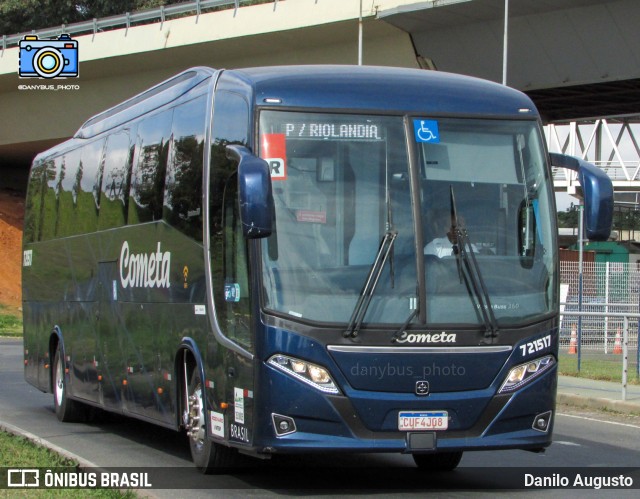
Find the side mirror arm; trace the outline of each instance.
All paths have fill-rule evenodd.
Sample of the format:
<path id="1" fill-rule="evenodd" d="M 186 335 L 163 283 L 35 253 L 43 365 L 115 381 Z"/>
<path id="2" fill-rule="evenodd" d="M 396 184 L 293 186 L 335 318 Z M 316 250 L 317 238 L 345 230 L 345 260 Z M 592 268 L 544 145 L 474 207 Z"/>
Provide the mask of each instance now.
<path id="1" fill-rule="evenodd" d="M 612 182 L 605 173 L 594 165 L 576 157 L 555 153 L 550 153 L 551 164 L 555 167 L 563 167 L 578 172 L 578 179 L 582 189 L 585 206 L 585 227 L 587 239 L 598 241 L 604 241 L 608 239 L 612 228 L 613 210 L 614 203 Z"/>

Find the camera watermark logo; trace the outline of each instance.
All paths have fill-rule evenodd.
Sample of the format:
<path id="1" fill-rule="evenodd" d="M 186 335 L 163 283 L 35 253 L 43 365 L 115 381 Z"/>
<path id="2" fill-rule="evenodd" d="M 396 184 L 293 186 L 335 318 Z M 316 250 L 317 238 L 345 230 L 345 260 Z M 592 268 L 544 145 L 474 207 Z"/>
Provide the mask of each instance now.
<path id="1" fill-rule="evenodd" d="M 7 477 L 7 487 L 17 487 L 21 488 L 30 487 L 40 487 L 39 473 L 39 469 L 9 469 Z"/>
<path id="2" fill-rule="evenodd" d="M 35 35 L 26 35 L 19 43 L 19 76 L 23 78 L 37 77 L 46 79 L 78 77 L 79 73 L 78 46 L 77 40 L 73 40 L 68 34 L 61 34 L 58 38 L 41 40 Z"/>

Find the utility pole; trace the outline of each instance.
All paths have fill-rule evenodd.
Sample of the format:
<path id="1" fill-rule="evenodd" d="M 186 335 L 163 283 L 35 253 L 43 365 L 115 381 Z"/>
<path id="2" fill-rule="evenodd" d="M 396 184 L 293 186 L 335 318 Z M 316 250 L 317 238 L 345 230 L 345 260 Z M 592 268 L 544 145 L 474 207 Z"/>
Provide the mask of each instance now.
<path id="1" fill-rule="evenodd" d="M 358 38 L 358 65 L 361 66 L 362 64 L 362 55 L 363 35 L 362 4 L 362 0 L 360 0 L 359 15 Z"/>
<path id="2" fill-rule="evenodd" d="M 503 61 L 502 82 L 503 86 L 507 84 L 507 69 L 508 47 L 508 20 L 509 0 L 505 0 L 504 15 L 504 21 L 503 44 Z"/>

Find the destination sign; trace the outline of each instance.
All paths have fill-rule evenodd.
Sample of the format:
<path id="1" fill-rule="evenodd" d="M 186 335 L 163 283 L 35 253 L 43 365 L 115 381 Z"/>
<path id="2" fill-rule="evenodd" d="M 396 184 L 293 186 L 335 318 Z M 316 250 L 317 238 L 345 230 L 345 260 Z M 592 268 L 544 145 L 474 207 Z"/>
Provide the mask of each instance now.
<path id="1" fill-rule="evenodd" d="M 325 139 L 344 139 L 351 140 L 355 139 L 376 140 L 383 140 L 384 136 L 384 129 L 375 123 L 367 122 L 293 122 L 281 124 L 281 131 L 288 137 L 312 138 Z"/>

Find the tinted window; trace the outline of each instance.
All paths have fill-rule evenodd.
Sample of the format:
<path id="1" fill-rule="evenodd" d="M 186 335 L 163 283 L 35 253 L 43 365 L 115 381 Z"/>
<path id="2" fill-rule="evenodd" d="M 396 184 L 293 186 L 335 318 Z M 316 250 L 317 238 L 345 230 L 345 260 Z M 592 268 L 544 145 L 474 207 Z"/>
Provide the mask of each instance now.
<path id="1" fill-rule="evenodd" d="M 97 228 L 99 192 L 102 173 L 103 152 L 104 140 L 98 140 L 78 149 L 65 154 L 62 159 L 57 187 L 58 197 L 58 204 L 56 230 L 56 237 L 63 237 L 92 232 Z"/>
<path id="2" fill-rule="evenodd" d="M 199 241 L 202 241 L 202 168 L 206 104 L 206 100 L 204 96 L 175 108 L 173 118 L 172 136 L 173 140 L 168 158 L 164 197 L 164 217 L 167 222 L 189 236 Z"/>
<path id="3" fill-rule="evenodd" d="M 48 215 L 45 213 L 45 226 L 53 226 L 53 236 L 62 237 L 72 234 L 73 221 L 72 219 L 74 207 L 77 201 L 77 188 L 75 180 L 76 174 L 82 176 L 81 151 L 78 149 L 68 152 L 55 160 L 57 167 L 57 177 L 55 185 L 56 199 L 53 224 L 48 223 Z"/>
<path id="4" fill-rule="evenodd" d="M 239 212 L 237 181 L 237 174 L 229 178 L 223 197 L 224 201 L 224 226 L 225 224 L 223 247 L 224 297 L 224 302 L 217 310 L 220 323 L 226 336 L 247 347 L 251 348 L 250 321 L 251 305 L 249 290 L 249 274 L 247 256 L 247 242 L 243 236 Z"/>
<path id="5" fill-rule="evenodd" d="M 129 130 L 125 129 L 111 135 L 107 140 L 106 152 L 102 177 L 103 179 L 100 197 L 100 213 L 98 225 L 99 229 L 105 229 L 119 227 L 126 224 L 126 218 L 127 184 L 130 177 L 133 146 L 130 142 Z"/>
<path id="6" fill-rule="evenodd" d="M 159 220 L 162 215 L 162 208 L 167 160 L 171 138 L 171 125 L 173 110 L 170 110 L 148 117 L 139 124 L 135 148 L 134 163 L 131 181 L 130 198 L 128 210 L 128 223 L 133 224 Z"/>
<path id="7" fill-rule="evenodd" d="M 225 92 L 218 92 L 215 99 L 212 141 L 209 204 L 210 214 L 213 293 L 219 326 L 222 332 L 229 338 L 248 348 L 252 347 L 250 328 L 250 303 L 251 291 L 249 285 L 247 258 L 247 242 L 242 238 L 238 216 L 237 181 L 237 163 L 227 158 L 225 149 L 228 144 L 240 144 L 247 145 L 249 129 L 249 110 L 246 101 L 236 94 Z"/>
<path id="8" fill-rule="evenodd" d="M 55 163 L 51 160 L 47 161 L 41 161 L 34 164 L 31 170 L 28 186 L 28 195 L 26 199 L 23 239 L 25 243 L 34 242 L 40 240 L 42 233 L 42 221 L 44 216 L 45 200 L 49 191 L 51 190 L 50 195 L 55 200 L 55 193 L 53 188 L 49 189 L 47 178 L 50 174 L 55 179 Z M 56 205 L 54 201 L 49 204 Z"/>

